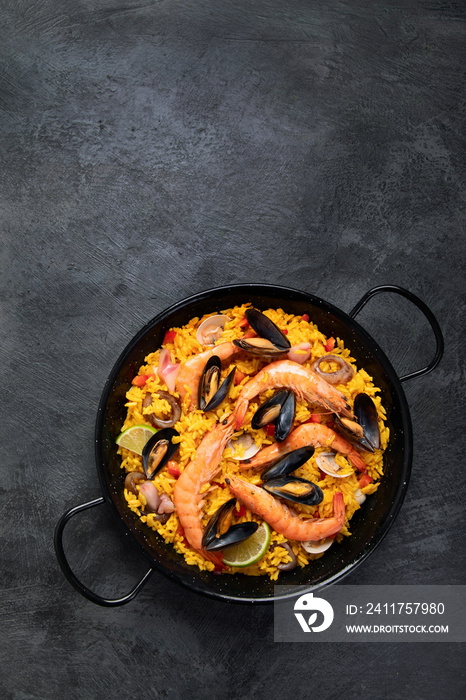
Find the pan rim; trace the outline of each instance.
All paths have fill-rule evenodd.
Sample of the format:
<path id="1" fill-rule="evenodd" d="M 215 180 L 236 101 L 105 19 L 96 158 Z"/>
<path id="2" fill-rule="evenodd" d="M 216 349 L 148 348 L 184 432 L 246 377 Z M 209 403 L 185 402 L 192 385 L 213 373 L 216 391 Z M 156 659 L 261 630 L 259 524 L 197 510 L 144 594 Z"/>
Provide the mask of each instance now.
<path id="1" fill-rule="evenodd" d="M 267 604 L 296 597 L 304 592 L 320 590 L 336 583 L 353 571 L 373 552 L 382 541 L 390 529 L 398 514 L 406 495 L 411 472 L 413 453 L 412 427 L 408 404 L 399 378 L 387 357 L 376 341 L 356 320 L 334 305 L 312 294 L 289 287 L 264 283 L 241 283 L 210 288 L 192 295 L 173 304 L 150 320 L 133 336 L 116 360 L 103 389 L 97 412 L 95 428 L 95 456 L 98 475 L 103 497 L 126 536 L 130 536 L 137 547 L 149 562 L 152 568 L 170 580 L 198 594 L 225 602 L 245 604 Z M 315 584 L 292 585 L 293 590 L 276 595 L 262 597 L 238 596 L 204 588 L 202 582 L 197 582 L 194 576 L 190 579 L 171 570 L 156 560 L 138 540 L 127 523 L 114 500 L 105 476 L 104 457 L 102 452 L 104 416 L 109 397 L 121 367 L 132 350 L 151 330 L 191 304 L 209 300 L 215 294 L 246 293 L 275 294 L 279 293 L 284 300 L 295 298 L 320 307 L 344 323 L 370 347 L 377 361 L 381 364 L 398 399 L 401 411 L 400 418 L 404 433 L 404 451 L 399 484 L 394 499 L 378 527 L 378 532 L 364 546 L 358 556 L 336 573 Z"/>

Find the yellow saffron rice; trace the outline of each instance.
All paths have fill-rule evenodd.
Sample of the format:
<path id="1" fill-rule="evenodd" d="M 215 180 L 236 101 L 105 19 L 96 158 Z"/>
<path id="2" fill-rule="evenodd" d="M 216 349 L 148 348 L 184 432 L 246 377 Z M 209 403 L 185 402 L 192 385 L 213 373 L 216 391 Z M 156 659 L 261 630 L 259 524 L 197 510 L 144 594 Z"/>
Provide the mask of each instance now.
<path id="1" fill-rule="evenodd" d="M 236 366 L 241 381 L 231 387 L 228 397 L 214 411 L 188 410 L 190 395 L 183 398 L 181 419 L 174 426 L 179 433 L 179 449 L 174 458 L 180 473 L 189 465 L 203 436 L 233 411 L 241 389 L 267 362 L 242 353 L 233 357 L 231 363 L 222 370 L 222 380 Z M 317 507 L 288 503 L 302 518 L 333 517 L 333 495 L 339 491 L 344 495 L 346 522 L 336 537 L 337 542 L 350 535 L 350 520 L 360 506 L 354 493 L 360 488 L 358 481 L 361 477 L 344 455 L 336 454 L 337 462 L 347 476 L 339 478 L 324 474 L 317 466 L 315 457 L 329 448 L 316 448 L 314 455 L 294 473 L 316 484 L 323 490 L 324 499 Z M 386 415 L 379 395 L 380 391 L 364 368 L 356 366 L 355 360 L 339 338 L 335 338 L 335 345 L 331 353 L 342 357 L 355 368 L 355 374 L 347 384 L 336 386 L 345 396 L 352 408 L 356 394 L 363 392 L 371 397 L 377 409 L 381 444 L 374 453 L 357 452 L 365 463 L 372 481 L 360 489 L 367 496 L 376 491 L 383 473 L 383 454 L 389 439 L 389 430 L 385 423 Z M 127 416 L 121 430 L 143 423 L 150 424 L 147 413 L 152 412 L 159 418 L 167 419 L 172 412 L 166 399 L 155 397 L 150 408 L 143 407 L 144 396 L 168 389 L 156 373 L 161 349 L 156 349 L 146 357 L 137 374 L 148 376 L 144 386 L 132 386 L 126 395 Z M 216 566 L 188 545 L 175 510 L 164 525 L 158 521 L 154 513 L 144 513 L 145 498 L 125 489 L 125 497 L 129 507 L 148 527 L 154 530 L 193 566 L 213 571 Z M 311 355 L 303 366 L 308 367 L 318 358 L 329 354 L 326 346 L 328 339 L 311 321 L 286 313 L 281 309 L 269 309 L 263 312 L 285 333 L 292 346 L 304 343 L 311 344 Z M 205 489 L 202 521 L 204 526 L 221 505 L 232 497 L 224 478 L 230 474 L 235 474 L 258 485 L 262 483 L 260 473 L 251 470 L 238 470 L 241 463 L 233 459 L 231 447 L 224 452 L 217 477 Z M 185 326 L 171 328 L 172 339 L 162 346 L 169 350 L 172 363 L 182 363 L 207 349 L 196 340 L 196 331 L 206 317 L 194 318 Z M 278 566 L 291 560 L 287 550 L 279 545 L 289 540 L 272 530 L 271 545 L 265 555 L 255 565 L 241 569 L 225 568 L 223 573 L 241 573 L 249 575 L 266 575 L 276 581 L 280 573 Z M 275 392 L 268 390 L 250 402 L 241 430 L 233 434 L 233 439 L 244 433 L 252 434 L 256 445 L 262 448 L 275 442 L 265 429 L 251 430 L 251 419 L 260 405 Z M 250 305 L 244 304 L 219 312 L 230 317 L 217 344 L 240 338 L 245 334 L 241 324 Z M 152 480 L 160 495 L 165 492 L 172 500 L 177 477 L 170 474 L 165 466 Z M 120 446 L 121 466 L 127 472 L 143 472 L 142 457 Z M 288 541 L 300 567 L 311 566 L 313 560 L 326 554 L 309 554 L 298 541 Z M 319 410 L 307 403 L 297 401 L 294 428 L 307 421 Z M 260 523 L 262 518 L 247 510 L 234 522 L 253 521 Z M 328 372 L 334 369 L 333 363 L 322 363 L 321 369 Z M 329 422 L 331 415 L 321 415 L 322 422 Z M 244 509 L 237 503 L 237 511 L 243 513 Z M 177 391 L 170 393 L 181 400 Z"/>

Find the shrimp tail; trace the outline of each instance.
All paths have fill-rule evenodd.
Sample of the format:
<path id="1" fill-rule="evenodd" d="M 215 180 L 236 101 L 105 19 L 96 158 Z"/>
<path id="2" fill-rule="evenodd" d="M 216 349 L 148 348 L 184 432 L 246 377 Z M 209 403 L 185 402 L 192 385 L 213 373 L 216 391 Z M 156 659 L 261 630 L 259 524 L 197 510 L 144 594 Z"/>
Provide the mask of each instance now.
<path id="1" fill-rule="evenodd" d="M 353 450 L 346 455 L 349 460 L 356 469 L 361 472 L 365 472 L 367 469 L 367 465 L 361 457 L 356 451 Z"/>
<path id="2" fill-rule="evenodd" d="M 248 400 L 240 398 L 237 403 L 235 410 L 235 425 L 236 431 L 240 429 L 244 421 L 248 408 Z"/>

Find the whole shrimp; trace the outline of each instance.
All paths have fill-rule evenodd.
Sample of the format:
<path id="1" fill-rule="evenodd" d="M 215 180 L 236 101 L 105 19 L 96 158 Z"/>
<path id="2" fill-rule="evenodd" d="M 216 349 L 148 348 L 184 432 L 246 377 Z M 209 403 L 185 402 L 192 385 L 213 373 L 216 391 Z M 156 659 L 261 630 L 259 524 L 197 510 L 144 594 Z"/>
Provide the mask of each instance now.
<path id="1" fill-rule="evenodd" d="M 278 533 L 282 534 L 290 540 L 303 541 L 316 541 L 334 535 L 343 527 L 345 520 L 345 509 L 343 496 L 341 492 L 335 493 L 333 500 L 334 513 L 332 517 L 316 519 L 303 519 L 284 504 L 262 488 L 233 475 L 229 475 L 225 480 L 232 492 L 244 506 L 261 517 Z"/>
<path id="2" fill-rule="evenodd" d="M 258 469 L 276 461 L 291 451 L 307 446 L 322 447 L 329 447 L 333 450 L 345 455 L 359 471 L 366 471 L 367 467 L 364 461 L 349 442 L 333 430 L 325 425 L 316 423 L 306 423 L 298 426 L 283 442 L 270 445 L 260 451 L 253 457 L 240 463 L 239 468 L 243 470 L 251 468 Z"/>
<path id="3" fill-rule="evenodd" d="M 223 342 L 216 346 L 208 349 L 189 359 L 183 364 L 179 372 L 176 383 L 176 388 L 182 399 L 190 392 L 190 399 L 189 410 L 193 410 L 197 408 L 198 400 L 198 388 L 200 379 L 205 366 L 208 360 L 214 355 L 218 356 L 221 361 L 225 361 L 242 351 L 231 342 Z"/>
<path id="4" fill-rule="evenodd" d="M 219 471 L 222 455 L 228 441 L 234 430 L 234 413 L 218 424 L 209 432 L 205 434 L 198 447 L 194 457 L 181 474 L 176 483 L 174 490 L 174 501 L 177 514 L 184 531 L 186 539 L 191 546 L 205 556 L 202 547 L 203 528 L 201 520 L 204 503 L 201 492 L 202 487 L 213 479 Z"/>
<path id="5" fill-rule="evenodd" d="M 248 408 L 249 402 L 258 395 L 268 389 L 283 388 L 291 389 L 300 401 L 304 400 L 350 418 L 355 419 L 343 394 L 313 371 L 304 367 L 297 363 L 289 360 L 278 360 L 267 365 L 256 374 L 254 378 L 244 385 L 238 398 L 235 410 L 236 418 L 236 430 L 241 427 Z"/>

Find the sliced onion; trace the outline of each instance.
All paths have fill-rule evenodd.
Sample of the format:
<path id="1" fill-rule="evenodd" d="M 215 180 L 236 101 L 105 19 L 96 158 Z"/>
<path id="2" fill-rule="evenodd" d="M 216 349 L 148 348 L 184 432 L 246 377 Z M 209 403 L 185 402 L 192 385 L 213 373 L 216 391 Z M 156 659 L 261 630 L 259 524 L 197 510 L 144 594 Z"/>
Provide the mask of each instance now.
<path id="1" fill-rule="evenodd" d="M 332 545 L 334 541 L 334 537 L 329 537 L 316 541 L 309 541 L 301 542 L 303 547 L 308 553 L 315 554 L 320 553 L 325 551 Z"/>
<path id="2" fill-rule="evenodd" d="M 157 374 L 165 383 L 170 391 L 175 391 L 177 377 L 181 368 L 181 364 L 172 364 L 169 350 L 166 348 L 161 350 L 159 364 L 157 368 Z"/>
<path id="3" fill-rule="evenodd" d="M 283 547 L 287 551 L 291 558 L 291 561 L 278 564 L 277 568 L 282 571 L 290 571 L 296 568 L 298 564 L 298 560 L 291 547 L 288 542 L 281 542 L 279 543 L 275 543 L 270 546 L 269 551 L 273 551 L 277 547 Z"/>
<path id="4" fill-rule="evenodd" d="M 366 495 L 358 488 L 354 493 L 354 496 L 357 501 L 359 505 L 362 505 L 366 499 Z"/>
<path id="5" fill-rule="evenodd" d="M 355 373 L 354 367 L 340 356 L 336 355 L 326 355 L 319 358 L 314 362 L 313 367 L 314 371 L 327 382 L 333 385 L 340 384 L 345 384 L 352 379 Z M 323 362 L 333 362 L 339 365 L 339 369 L 332 372 L 326 372 L 320 369 L 320 364 Z"/>
<path id="6" fill-rule="evenodd" d="M 302 364 L 308 360 L 311 354 L 311 347 L 310 343 L 305 342 L 297 345 L 292 346 L 287 355 L 288 359 L 295 362 Z"/>
<path id="7" fill-rule="evenodd" d="M 248 460 L 258 453 L 260 449 L 255 443 L 251 435 L 245 433 L 237 438 L 233 438 L 227 443 L 227 447 L 231 448 L 233 452 L 231 456 L 232 459 L 240 461 Z M 241 452 L 236 453 L 237 446 L 244 448 L 244 452 L 241 456 Z"/>
<path id="8" fill-rule="evenodd" d="M 158 396 L 163 399 L 164 399 L 169 403 L 172 410 L 172 414 L 170 418 L 165 420 L 157 417 L 153 414 L 147 414 L 147 418 L 152 425 L 157 428 L 166 428 L 173 427 L 179 419 L 181 415 L 181 406 L 178 400 L 167 392 L 160 390 L 153 394 L 147 393 L 143 402 L 143 408 L 146 408 L 151 405 L 154 396 Z"/>
<path id="9" fill-rule="evenodd" d="M 142 483 L 139 490 L 143 495 L 146 501 L 146 505 L 144 507 L 147 512 L 151 512 L 156 513 L 160 505 L 160 497 L 158 492 L 155 486 L 152 481 L 147 480 Z"/>

